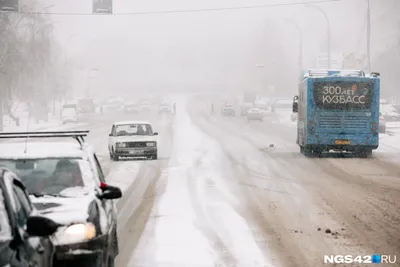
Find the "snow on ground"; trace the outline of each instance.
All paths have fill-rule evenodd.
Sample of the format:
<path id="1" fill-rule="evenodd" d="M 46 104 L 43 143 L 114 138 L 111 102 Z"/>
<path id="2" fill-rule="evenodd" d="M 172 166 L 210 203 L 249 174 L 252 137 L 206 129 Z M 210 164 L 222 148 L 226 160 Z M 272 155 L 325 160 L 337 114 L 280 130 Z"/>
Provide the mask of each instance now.
<path id="1" fill-rule="evenodd" d="M 168 182 L 166 186 L 166 191 L 152 211 L 158 213 L 153 215 L 158 217 L 153 232 L 154 241 L 152 260 L 155 264 L 166 264 L 166 266 L 215 266 L 221 256 L 215 249 L 215 244 L 222 240 L 229 240 L 229 244 L 222 245 L 233 247 L 237 257 L 237 261 L 241 260 L 250 266 L 268 266 L 263 258 L 262 254 L 256 245 L 251 235 L 251 231 L 243 219 L 227 204 L 215 202 L 211 203 L 204 191 L 204 177 L 201 176 L 204 166 L 198 166 L 202 159 L 207 160 L 207 173 L 216 179 L 221 176 L 223 171 L 218 169 L 217 165 L 211 164 L 210 159 L 219 157 L 215 150 L 218 146 L 205 135 L 192 123 L 188 115 L 182 108 L 185 104 L 183 100 L 178 103 L 182 110 L 176 114 L 175 125 L 176 129 L 173 142 L 174 146 L 173 153 L 168 168 Z M 216 213 L 217 218 L 208 217 L 210 207 L 204 205 L 204 203 L 214 204 L 218 206 L 218 213 L 223 213 L 224 221 Z M 133 266 L 138 263 L 137 258 L 133 255 L 128 266 Z M 222 192 L 225 187 L 221 180 L 218 187 Z M 199 203 L 201 207 L 197 208 L 195 203 Z M 236 199 L 231 194 L 230 199 Z M 240 239 L 231 239 L 238 236 Z M 215 237 L 210 240 L 210 235 Z"/>
<path id="2" fill-rule="evenodd" d="M 194 164 L 194 160 L 193 156 L 196 152 L 196 146 L 200 140 L 199 137 L 190 125 L 190 120 L 185 113 L 177 112 L 175 126 L 177 130 L 172 143 L 177 144 L 174 150 L 168 169 L 168 182 L 165 193 L 161 198 L 157 206 L 152 210 L 157 212 L 156 216 L 160 218 L 156 223 L 154 231 L 154 248 L 152 257 L 152 261 L 160 264 L 165 263 L 172 266 L 214 266 L 214 259 L 212 254 L 212 250 L 207 241 L 207 240 L 195 226 L 196 215 L 192 208 L 187 189 L 187 170 Z M 133 255 L 128 266 L 136 266 L 137 262 L 135 255 Z M 143 256 L 138 255 L 139 259 Z"/>
<path id="3" fill-rule="evenodd" d="M 237 266 L 272 266 L 272 264 L 264 258 L 251 233 L 252 232 L 244 218 L 237 213 L 232 206 L 239 206 L 241 200 L 236 196 L 231 193 L 228 189 L 230 185 L 226 182 L 231 180 L 226 178 L 226 171 L 221 167 L 227 165 L 221 161 L 223 154 L 220 144 L 214 140 L 202 134 L 203 138 L 201 142 L 202 146 L 199 150 L 201 155 L 200 163 L 193 169 L 198 185 L 199 195 L 201 199 L 202 208 L 210 224 L 214 226 L 214 230 L 225 243 L 235 258 Z M 219 192 L 218 197 L 210 193 L 210 186 Z M 216 216 L 213 219 L 212 215 Z M 198 130 L 200 135 L 200 128 Z"/>
<path id="4" fill-rule="evenodd" d="M 6 132 L 11 132 L 30 131 L 34 131 L 46 128 L 53 127 L 57 126 L 61 124 L 60 120 L 56 118 L 49 118 L 48 122 L 41 121 L 37 123 L 33 120 L 31 120 L 27 117 L 21 117 L 20 120 L 20 124 L 21 125 L 17 126 L 16 123 L 9 118 L 5 118 L 4 123 L 3 131 Z"/>
<path id="5" fill-rule="evenodd" d="M 123 162 L 124 164 L 119 165 L 113 168 L 109 174 L 106 178 L 106 182 L 110 184 L 111 185 L 119 187 L 122 191 L 123 192 L 133 183 L 140 168 L 140 162 L 136 162 L 130 161 L 128 162 Z"/>

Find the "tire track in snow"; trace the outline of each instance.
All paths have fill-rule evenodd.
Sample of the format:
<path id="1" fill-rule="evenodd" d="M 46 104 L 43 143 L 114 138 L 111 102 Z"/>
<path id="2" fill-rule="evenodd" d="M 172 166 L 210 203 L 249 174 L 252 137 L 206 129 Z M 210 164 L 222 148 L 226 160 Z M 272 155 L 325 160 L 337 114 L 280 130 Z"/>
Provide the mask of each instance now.
<path id="1" fill-rule="evenodd" d="M 279 262 L 286 263 L 282 266 L 302 266 L 298 264 L 306 262 L 301 253 L 298 253 L 299 249 L 293 242 L 287 242 L 288 240 L 292 240 L 293 236 L 280 224 L 276 218 L 277 215 L 274 208 L 274 202 L 260 204 L 254 191 L 248 187 L 241 187 L 236 190 L 240 200 L 244 202 L 239 209 L 236 207 L 237 212 L 247 221 L 248 225 L 254 226 L 253 233 L 252 232 L 254 239 L 263 253 L 265 258 L 269 258 L 271 256 L 267 252 L 270 248 L 274 253 L 274 255 L 278 257 Z M 236 181 L 238 181 L 243 184 L 248 183 L 253 174 L 249 172 L 245 172 L 249 170 L 247 166 L 243 168 L 233 170 L 232 175 Z M 238 166 L 238 162 L 240 167 L 244 165 L 239 162 L 230 154 L 231 152 L 224 149 L 224 153 L 231 162 L 231 166 Z M 210 128 L 201 123 L 192 116 L 194 122 L 209 135 L 214 137 L 215 136 Z M 212 125 L 216 128 L 219 129 L 215 122 L 208 125 Z M 189 115 L 194 113 L 189 111 Z M 225 135 L 216 135 L 220 137 Z M 245 170 L 244 174 L 241 170 Z M 267 243 L 271 244 L 269 247 Z"/>
<path id="2" fill-rule="evenodd" d="M 222 240 L 219 236 L 217 231 L 212 225 L 212 223 L 203 209 L 199 196 L 196 185 L 196 175 L 189 171 L 187 173 L 188 179 L 187 188 L 188 186 L 190 200 L 194 209 L 196 213 L 197 219 L 195 225 L 211 243 L 211 245 L 215 252 L 217 252 L 217 261 L 215 266 L 229 266 L 236 267 L 236 260 Z"/>
<path id="3" fill-rule="evenodd" d="M 299 253 L 301 247 L 306 256 L 311 257 L 309 256 L 314 256 L 314 259 L 309 259 L 309 261 L 301 261 L 295 260 L 290 263 L 286 266 L 298 266 L 302 265 L 307 266 L 307 263 L 315 262 L 309 266 L 316 266 L 317 262 L 320 263 L 321 258 L 324 253 L 314 251 L 314 254 L 312 252 L 313 250 L 325 247 L 325 252 L 333 253 L 334 248 L 339 247 L 341 251 L 347 254 L 349 253 L 349 249 L 352 244 L 345 244 L 346 240 L 344 240 L 338 242 L 331 239 L 333 241 L 326 240 L 326 236 L 317 235 L 315 228 L 314 230 L 308 227 L 306 227 L 307 223 L 307 216 L 301 220 L 303 220 L 303 226 L 307 228 L 311 239 L 312 238 L 313 244 L 306 249 L 302 248 L 302 244 L 306 244 L 307 243 L 297 242 L 298 248 L 295 244 L 290 244 L 293 243 L 299 238 L 296 238 L 287 233 L 289 229 L 285 229 L 283 226 L 281 231 L 277 230 L 279 234 L 286 233 L 285 235 L 281 235 L 274 243 L 284 242 L 287 246 L 294 246 L 294 250 L 291 251 L 287 249 L 282 249 L 281 252 L 283 251 L 285 252 L 281 253 L 283 260 L 283 262 L 289 253 L 296 254 L 300 254 L 292 251 L 296 251 L 296 247 Z M 329 218 L 325 223 L 325 220 L 323 219 L 330 214 L 334 214 L 336 212 L 329 206 L 323 204 L 320 200 L 322 199 L 318 196 L 316 203 L 319 203 L 318 207 L 323 209 L 321 210 L 326 212 L 321 214 L 322 218 L 321 217 L 323 223 L 319 225 L 329 224 Z M 294 177 L 301 178 L 305 177 L 308 179 L 305 179 L 308 183 L 314 179 L 319 179 L 313 174 L 309 179 L 306 177 L 311 176 L 306 172 L 308 171 L 307 167 L 300 169 L 298 169 L 299 173 L 297 174 L 290 171 L 291 168 L 289 164 L 289 169 L 285 169 L 285 172 L 290 173 Z M 276 217 L 276 214 L 273 213 L 266 216 L 265 215 L 265 219 L 270 222 L 271 225 L 276 225 L 273 223 L 279 220 L 270 219 Z M 265 203 L 259 203 L 258 207 L 267 214 L 268 214 L 263 205 Z M 258 191 L 251 190 L 249 197 L 255 197 Z M 267 197 L 267 199 L 272 198 L 262 194 L 259 198 L 255 198 L 256 204 L 258 199 L 262 199 L 263 197 Z M 234 131 L 231 131 L 232 134 L 237 135 L 242 138 L 244 137 L 241 134 Z M 266 158 L 266 163 L 268 167 L 268 165 L 270 160 L 273 160 L 273 158 Z M 290 222 L 286 221 L 290 219 L 283 217 L 284 218 L 282 222 L 288 223 Z M 324 188 L 330 188 L 328 184 L 324 183 Z M 336 216 L 334 216 L 338 222 L 342 220 Z M 330 223 L 337 226 L 335 227 L 340 227 L 333 221 Z M 301 219 L 301 215 L 297 215 L 297 220 Z M 315 196 L 315 192 L 309 191 L 308 192 Z M 304 179 L 301 179 L 300 184 L 303 184 Z M 335 203 L 341 203 L 337 199 Z M 278 223 L 278 228 L 285 224 L 279 225 Z M 339 243 L 340 242 L 342 246 L 338 247 Z M 242 178 L 239 174 L 238 179 Z M 211 130 L 208 126 L 205 128 Z M 218 125 L 214 127 L 217 127 L 222 125 Z M 222 135 L 217 134 L 218 137 Z M 252 176 L 249 174 L 248 178 Z M 353 251 L 356 252 L 354 247 Z M 235 128 L 237 130 L 237 124 Z M 321 189 L 319 186 L 317 189 Z M 250 204 L 248 205 L 252 206 L 254 205 Z M 322 215 L 327 213 L 328 215 Z M 292 220 L 296 220 L 294 217 Z M 254 215 L 257 217 L 257 214 Z M 329 247 L 327 247 L 328 245 L 329 242 Z M 230 130 L 224 129 L 228 131 Z M 303 240 L 306 241 L 306 239 Z"/>
<path id="4" fill-rule="evenodd" d="M 372 253 L 376 253 L 376 249 L 383 253 L 388 253 L 388 250 L 395 254 L 399 249 L 398 247 L 400 243 L 395 233 L 400 228 L 397 226 L 393 227 L 393 224 L 398 225 L 397 212 L 392 209 L 391 213 L 386 212 L 387 208 L 380 206 L 370 200 L 368 193 L 359 189 L 358 194 L 354 194 L 354 187 L 350 187 L 352 190 L 341 190 L 349 193 L 339 196 L 330 190 L 316 190 L 320 198 L 324 200 L 328 210 L 333 209 L 333 216 L 337 218 L 337 221 L 344 221 L 356 235 L 355 241 L 360 242 L 359 245 L 367 249 Z M 308 166 L 303 166 L 304 169 L 319 169 L 326 175 L 323 175 L 324 179 L 320 179 L 320 177 L 315 177 L 316 181 L 325 185 L 324 188 L 329 188 L 333 185 L 325 177 L 341 181 L 340 188 L 347 189 L 350 181 L 356 181 L 357 177 L 351 174 L 345 172 L 339 173 L 335 170 L 339 169 L 326 163 L 322 164 L 323 160 L 317 159 L 312 159 L 304 158 L 303 163 L 306 162 Z M 383 226 L 385 234 L 379 238 L 380 242 L 371 243 L 371 240 L 376 240 L 378 237 L 365 234 L 371 232 L 376 233 L 381 232 Z M 374 188 L 376 195 L 381 195 L 385 192 Z M 366 205 L 371 206 L 367 209 L 372 212 L 366 213 L 365 211 Z M 299 178 L 309 174 L 305 173 L 304 175 L 298 175 Z M 371 218 L 374 223 L 369 222 Z M 368 214 L 368 219 L 364 216 Z M 386 248 L 389 244 L 390 248 Z"/>
<path id="5" fill-rule="evenodd" d="M 134 254 L 139 243 L 146 226 L 151 214 L 155 201 L 154 193 L 156 186 L 161 174 L 160 168 L 154 167 L 150 173 L 141 179 L 146 180 L 150 183 L 146 186 L 147 183 L 142 183 L 144 184 L 144 188 L 143 196 L 135 199 L 139 201 L 138 206 L 133 212 L 126 224 L 126 225 L 123 229 L 119 229 L 120 245 L 120 251 L 119 255 L 116 260 L 116 266 L 123 267 L 127 267 L 130 262 L 131 258 Z M 136 189 L 136 193 L 140 194 L 140 192 Z"/>
<path id="6" fill-rule="evenodd" d="M 144 234 L 155 235 L 154 230 L 154 224 L 148 225 L 152 214 L 155 210 L 157 198 L 165 191 L 165 186 L 168 181 L 168 176 L 162 175 L 165 168 L 168 164 L 169 160 L 153 161 L 141 168 L 142 171 L 138 174 L 136 179 L 133 183 L 127 190 L 125 194 L 127 198 L 124 202 L 116 204 L 118 208 L 122 213 L 124 206 L 131 215 L 122 229 L 119 229 L 120 245 L 120 253 L 116 260 L 116 267 L 123 267 L 132 266 L 132 259 Z M 165 139 L 162 143 L 171 145 L 171 141 L 173 137 L 172 124 L 168 120 L 164 125 L 166 130 Z M 146 248 L 146 253 L 152 253 L 151 248 Z M 165 153 L 170 152 L 171 147 L 164 149 Z M 163 182 L 161 186 L 159 182 L 162 178 Z M 150 259 L 152 257 L 148 255 Z M 147 261 L 149 259 L 143 259 Z"/>

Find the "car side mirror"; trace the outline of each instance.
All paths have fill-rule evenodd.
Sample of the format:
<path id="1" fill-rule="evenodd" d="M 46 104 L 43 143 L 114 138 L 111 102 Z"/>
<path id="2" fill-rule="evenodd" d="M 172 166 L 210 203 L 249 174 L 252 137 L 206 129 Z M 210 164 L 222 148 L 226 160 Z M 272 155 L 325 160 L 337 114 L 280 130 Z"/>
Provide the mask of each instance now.
<path id="1" fill-rule="evenodd" d="M 112 134 L 111 132 L 109 135 L 110 137 L 114 135 Z"/>
<path id="2" fill-rule="evenodd" d="M 110 200 L 114 199 L 118 199 L 122 197 L 122 192 L 120 188 L 112 186 L 108 186 L 104 192 L 97 197 L 100 199 L 106 199 Z"/>
<path id="3" fill-rule="evenodd" d="M 32 216 L 28 218 L 27 223 L 27 231 L 28 235 L 32 236 L 43 237 L 53 235 L 61 225 L 56 223 L 52 220 L 45 217 L 36 216 Z"/>
<path id="4" fill-rule="evenodd" d="M 153 135 L 156 136 L 158 135 L 158 132 L 154 132 Z"/>

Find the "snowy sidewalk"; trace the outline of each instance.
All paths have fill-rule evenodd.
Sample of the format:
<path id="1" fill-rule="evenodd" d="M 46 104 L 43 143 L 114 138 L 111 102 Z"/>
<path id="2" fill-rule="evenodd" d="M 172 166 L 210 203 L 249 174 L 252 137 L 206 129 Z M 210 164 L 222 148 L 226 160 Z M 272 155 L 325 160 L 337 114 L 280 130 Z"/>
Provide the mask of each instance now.
<path id="1" fill-rule="evenodd" d="M 19 132 L 34 131 L 43 130 L 49 128 L 56 127 L 61 125 L 61 121 L 56 119 L 51 119 L 47 122 L 40 121 L 42 122 L 37 123 L 33 120 L 29 120 L 26 118 L 22 118 L 21 117 L 19 126 L 18 126 L 13 122 L 9 121 L 8 123 L 6 120 L 3 126 L 3 131 L 6 132 Z"/>

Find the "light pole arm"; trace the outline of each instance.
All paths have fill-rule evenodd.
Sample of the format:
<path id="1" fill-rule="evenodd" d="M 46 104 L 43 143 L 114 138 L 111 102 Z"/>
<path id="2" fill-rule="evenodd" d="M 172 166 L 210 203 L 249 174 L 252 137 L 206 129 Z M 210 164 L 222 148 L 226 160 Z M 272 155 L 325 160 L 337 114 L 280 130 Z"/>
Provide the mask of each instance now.
<path id="1" fill-rule="evenodd" d="M 328 68 L 331 68 L 331 28 L 330 21 L 328 16 L 324 10 L 318 6 L 309 4 L 307 4 L 306 7 L 317 9 L 319 11 L 323 14 L 326 20 L 327 26 L 327 48 L 328 64 Z"/>
<path id="2" fill-rule="evenodd" d="M 296 28 L 298 32 L 299 40 L 299 66 L 301 72 L 303 68 L 303 36 L 302 31 L 299 26 L 296 22 L 290 19 L 287 19 L 287 21 L 294 25 Z"/>
<path id="3" fill-rule="evenodd" d="M 70 36 L 66 42 L 64 46 L 64 66 L 68 65 L 67 64 L 67 48 L 70 41 L 75 37 L 81 34 L 74 34 Z"/>

